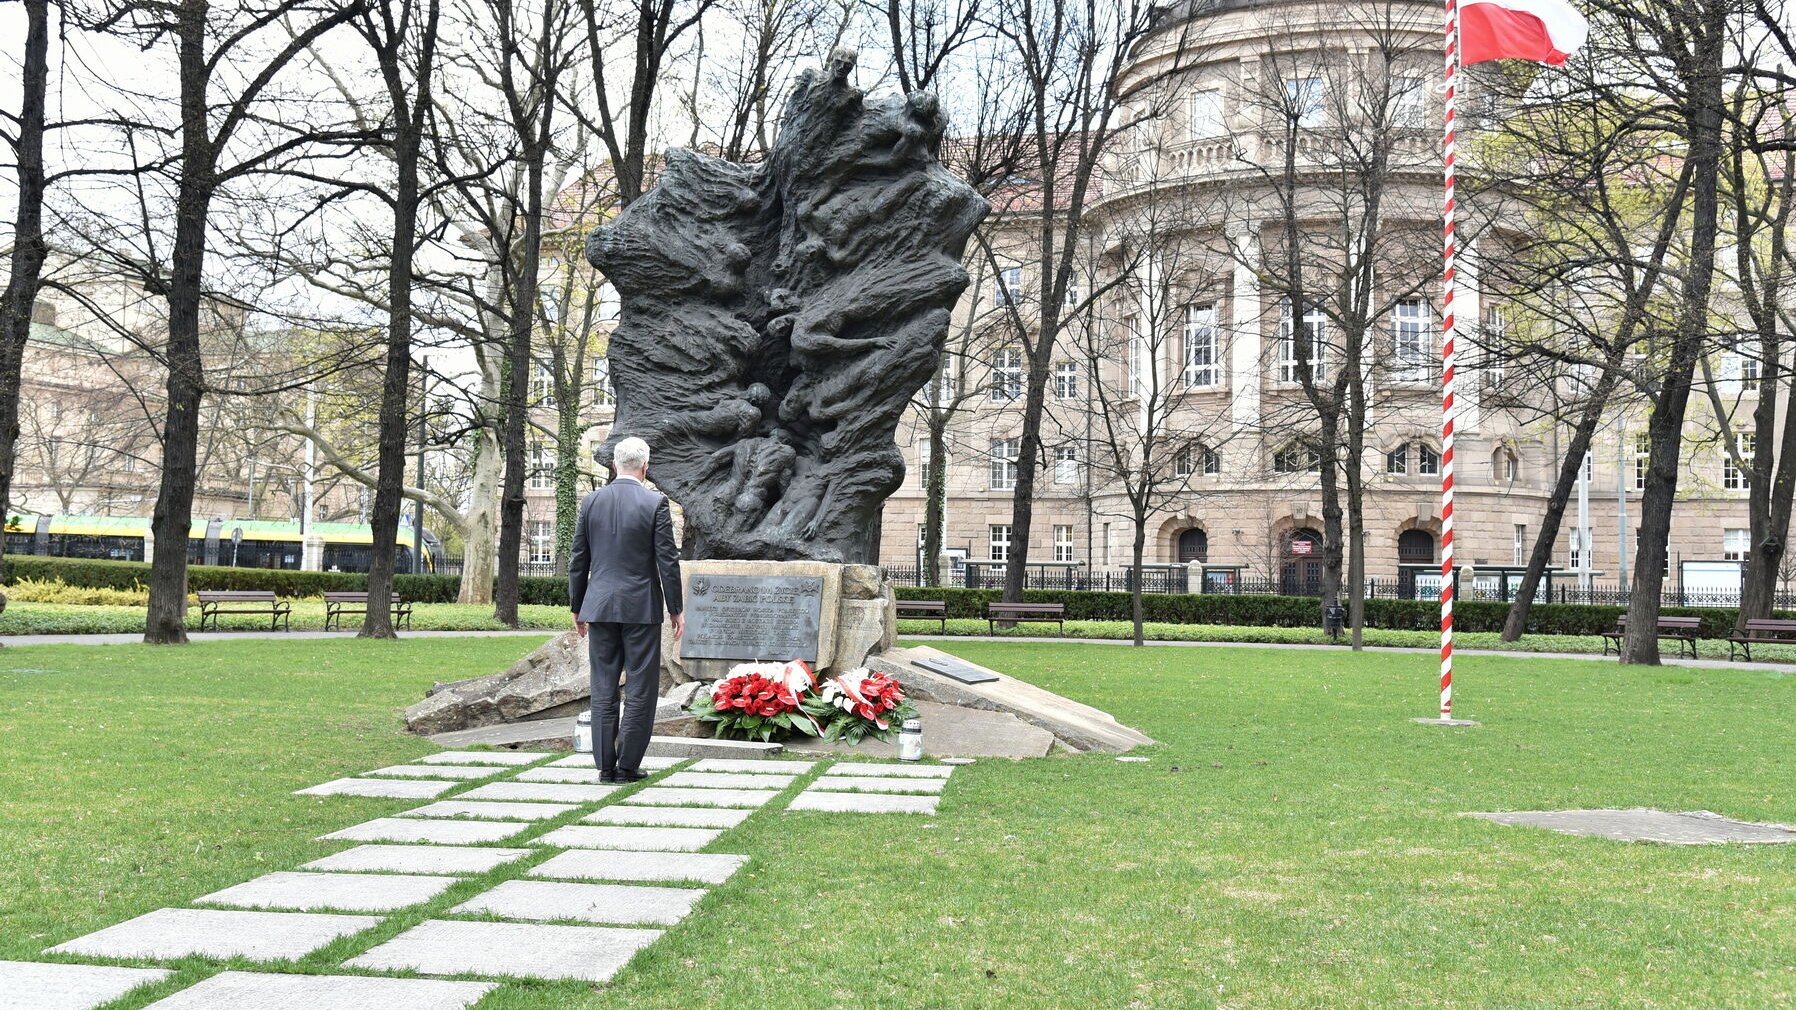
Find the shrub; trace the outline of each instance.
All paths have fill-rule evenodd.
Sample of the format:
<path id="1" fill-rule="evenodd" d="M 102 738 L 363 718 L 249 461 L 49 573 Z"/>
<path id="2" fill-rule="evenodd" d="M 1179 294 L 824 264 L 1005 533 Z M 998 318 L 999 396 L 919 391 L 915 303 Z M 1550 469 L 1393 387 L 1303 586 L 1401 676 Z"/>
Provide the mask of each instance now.
<path id="1" fill-rule="evenodd" d="M 78 559 L 9 554 L 0 568 L 0 581 L 15 585 L 22 580 L 62 583 L 66 586 L 136 592 L 148 586 L 151 564 L 144 562 Z M 360 573 L 313 572 L 197 565 L 188 567 L 189 590 L 270 590 L 285 598 L 317 597 L 326 592 L 352 592 L 366 589 L 367 576 Z M 455 602 L 459 591 L 459 576 L 423 574 L 395 575 L 394 588 L 403 598 L 422 603 Z M 550 577 L 524 577 L 520 579 L 520 604 L 567 606 L 567 580 Z"/>
<path id="2" fill-rule="evenodd" d="M 16 581 L 8 590 L 9 602 L 49 603 L 94 606 L 145 606 L 148 601 L 148 589 L 140 584 L 131 589 L 119 589 L 104 587 L 71 586 L 59 580 L 52 581 L 24 578 Z"/>

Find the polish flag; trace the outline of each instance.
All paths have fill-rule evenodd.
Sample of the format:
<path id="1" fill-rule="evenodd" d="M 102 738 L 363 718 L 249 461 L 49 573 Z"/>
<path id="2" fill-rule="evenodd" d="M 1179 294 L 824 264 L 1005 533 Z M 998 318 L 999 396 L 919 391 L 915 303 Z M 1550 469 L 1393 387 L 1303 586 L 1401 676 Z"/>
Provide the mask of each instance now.
<path id="1" fill-rule="evenodd" d="M 1555 65 L 1563 64 L 1587 39 L 1589 22 L 1567 0 L 1462 0 L 1460 8 L 1461 65 L 1501 59 L 1519 59 Z"/>

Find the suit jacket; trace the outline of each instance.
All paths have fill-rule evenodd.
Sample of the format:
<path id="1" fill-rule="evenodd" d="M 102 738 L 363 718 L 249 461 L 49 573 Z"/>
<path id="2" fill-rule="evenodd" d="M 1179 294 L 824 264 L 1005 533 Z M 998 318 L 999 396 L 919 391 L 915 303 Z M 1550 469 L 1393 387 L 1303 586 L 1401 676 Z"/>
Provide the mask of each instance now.
<path id="1" fill-rule="evenodd" d="M 664 612 L 678 615 L 683 609 L 680 570 L 669 504 L 665 496 L 630 478 L 618 478 L 588 495 L 581 504 L 570 560 L 570 607 L 580 620 L 590 623 L 660 624 Z"/>

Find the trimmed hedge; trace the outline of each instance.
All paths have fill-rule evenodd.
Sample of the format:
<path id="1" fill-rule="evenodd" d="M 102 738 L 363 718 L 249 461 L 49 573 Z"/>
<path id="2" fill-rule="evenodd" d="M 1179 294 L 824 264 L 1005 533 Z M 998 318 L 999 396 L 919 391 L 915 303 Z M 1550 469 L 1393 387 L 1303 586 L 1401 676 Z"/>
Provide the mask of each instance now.
<path id="1" fill-rule="evenodd" d="M 1144 621 L 1161 623 L 1277 627 L 1320 627 L 1321 604 L 1316 598 L 1267 595 L 1200 594 L 1143 594 Z M 1615 606 L 1540 603 L 1531 608 L 1529 633 L 1595 635 L 1611 630 L 1626 608 Z M 1052 590 L 1029 590 L 1024 593 L 1025 602 L 1064 603 L 1068 620 L 1131 621 L 1131 597 L 1129 593 Z M 1403 630 L 1438 630 L 1439 604 L 1430 600 L 1366 600 L 1366 624 L 1370 627 Z M 898 598 L 944 600 L 949 618 L 984 618 L 986 604 L 1002 599 L 1000 590 L 895 586 Z M 1499 632 L 1506 618 L 1509 604 L 1485 601 L 1458 601 L 1455 605 L 1455 629 L 1470 632 Z M 1701 617 L 1701 636 L 1725 637 L 1737 621 L 1737 608 L 1663 608 L 1663 615 Z M 1796 613 L 1778 612 L 1777 617 L 1796 617 Z"/>
<path id="2" fill-rule="evenodd" d="M 366 589 L 367 576 L 360 573 L 315 572 L 217 566 L 188 566 L 189 590 L 272 590 L 279 596 L 291 598 L 315 597 L 327 592 L 351 592 Z M 0 580 L 9 583 L 17 579 L 59 580 L 68 585 L 129 590 L 149 581 L 151 565 L 145 562 L 76 559 L 8 554 L 0 571 Z M 422 603 L 455 602 L 461 581 L 458 576 L 402 574 L 395 576 L 394 588 L 403 598 Z M 520 580 L 520 603 L 567 606 L 567 583 L 565 579 L 523 576 Z"/>

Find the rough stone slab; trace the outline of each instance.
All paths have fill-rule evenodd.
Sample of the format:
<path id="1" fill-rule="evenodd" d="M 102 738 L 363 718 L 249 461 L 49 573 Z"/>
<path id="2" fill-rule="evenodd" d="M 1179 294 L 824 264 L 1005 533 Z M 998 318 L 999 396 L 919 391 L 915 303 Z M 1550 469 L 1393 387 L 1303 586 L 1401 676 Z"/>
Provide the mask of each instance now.
<path id="1" fill-rule="evenodd" d="M 825 777 L 853 776 L 948 779 L 953 772 L 953 767 L 925 764 L 889 764 L 862 762 L 845 762 L 834 765 L 825 772 Z"/>
<path id="2" fill-rule="evenodd" d="M 811 770 L 817 762 L 804 760 L 707 758 L 699 761 L 689 770 L 695 772 L 722 773 L 740 773 L 790 775 L 802 774 Z"/>
<path id="3" fill-rule="evenodd" d="M 540 753 L 499 751 L 444 751 L 417 759 L 417 763 L 429 764 L 519 766 L 531 764 L 541 759 L 544 755 Z"/>
<path id="4" fill-rule="evenodd" d="M 243 957 L 255 961 L 293 960 L 305 956 L 337 939 L 369 929 L 383 921 L 380 917 L 356 915 L 163 908 L 51 948 L 49 952 L 105 957 L 169 960 L 195 955 L 217 958 Z"/>
<path id="5" fill-rule="evenodd" d="M 602 807 L 597 811 L 583 818 L 581 822 L 596 824 L 728 828 L 736 826 L 753 814 L 751 809 L 634 806 L 626 804 Z"/>
<path id="6" fill-rule="evenodd" d="M 924 700 L 912 700 L 925 726 L 924 747 L 926 755 L 945 760 L 949 757 L 980 757 L 1022 759 L 1046 757 L 1057 744 L 1054 734 L 1006 712 L 941 704 Z M 801 738 L 788 742 L 788 752 L 795 754 L 837 754 L 862 758 L 897 759 L 896 735 L 884 741 L 869 736 L 857 743 Z"/>
<path id="7" fill-rule="evenodd" d="M 390 872 L 433 875 L 475 875 L 485 873 L 536 850 L 522 848 L 478 847 L 458 847 L 423 845 L 392 845 L 371 844 L 362 845 L 302 865 L 301 870 L 348 872 Z"/>
<path id="8" fill-rule="evenodd" d="M 996 681 L 970 685 L 916 666 L 912 660 L 923 658 L 958 658 L 936 649 L 921 646 L 891 650 L 868 658 L 868 667 L 897 678 L 913 701 L 926 701 L 967 708 L 1005 712 L 1047 731 L 1070 748 L 1082 751 L 1124 752 L 1154 742 L 1149 737 L 1116 721 L 1110 714 L 993 670 Z"/>
<path id="9" fill-rule="evenodd" d="M 779 794 L 779 790 L 722 789 L 697 789 L 649 787 L 628 796 L 630 804 L 656 806 L 695 806 L 752 808 L 762 806 Z"/>
<path id="10" fill-rule="evenodd" d="M 601 801 L 617 790 L 616 786 L 515 782 L 495 782 L 477 788 L 459 796 L 458 799 L 566 803 L 582 804 Z"/>
<path id="11" fill-rule="evenodd" d="M 833 776 L 827 775 L 815 781 L 807 791 L 855 792 L 872 793 L 941 793 L 945 788 L 947 780 L 936 778 L 905 778 L 862 776 Z"/>
<path id="12" fill-rule="evenodd" d="M 340 795 L 416 799 L 426 799 L 433 798 L 457 786 L 459 782 L 444 780 L 418 780 L 343 778 L 324 783 L 320 785 L 296 791 L 293 795 Z"/>
<path id="13" fill-rule="evenodd" d="M 514 723 L 492 725 L 432 734 L 426 737 L 431 743 L 448 748 L 487 746 L 538 752 L 565 751 L 572 748 L 574 722 L 572 716 L 531 719 Z"/>
<path id="14" fill-rule="evenodd" d="M 405 721 L 410 732 L 424 736 L 507 724 L 544 716 L 557 709 L 585 699 L 591 693 L 587 665 L 587 643 L 571 629 L 545 643 L 502 672 L 436 687 L 426 698 L 406 710 Z M 572 721 L 569 717 L 566 733 L 572 734 Z"/>
<path id="15" fill-rule="evenodd" d="M 308 911 L 329 909 L 353 912 L 389 912 L 429 901 L 458 882 L 455 877 L 384 874 L 277 872 L 194 899 L 194 903 L 256 909 Z"/>
<path id="16" fill-rule="evenodd" d="M 781 753 L 783 745 L 778 743 L 664 736 L 651 736 L 646 754 L 659 757 L 696 758 L 745 758 L 768 757 Z"/>
<path id="17" fill-rule="evenodd" d="M 788 810 L 860 813 L 898 813 L 933 814 L 937 812 L 940 797 L 932 796 L 826 792 L 806 790 L 793 799 Z"/>
<path id="18" fill-rule="evenodd" d="M 690 759 L 681 757 L 647 756 L 642 761 L 640 769 L 646 772 L 661 771 L 675 767 Z M 546 767 L 567 768 L 573 767 L 596 769 L 595 758 L 590 754 L 574 754 L 552 762 Z"/>
<path id="19" fill-rule="evenodd" d="M 469 845 L 500 841 L 528 829 L 530 825 L 517 822 L 454 820 L 432 820 L 416 818 L 380 818 L 321 836 L 318 840 L 341 840 Z"/>
<path id="20" fill-rule="evenodd" d="M 498 986 L 492 983 L 367 977 L 223 972 L 153 1004 L 145 1010 L 467 1010 Z"/>
<path id="21" fill-rule="evenodd" d="M 514 780 L 518 782 L 530 782 L 595 785 L 601 784 L 597 767 L 549 767 L 527 769 L 515 776 Z"/>
<path id="22" fill-rule="evenodd" d="M 347 962 L 348 966 L 379 970 L 413 970 L 422 974 L 583 980 L 598 983 L 607 981 L 637 953 L 662 935 L 660 930 L 602 927 L 430 920 Z"/>
<path id="23" fill-rule="evenodd" d="M 166 970 L 67 964 L 0 961 L 0 1010 L 92 1010 L 145 985 L 163 980 L 173 972 Z"/>
<path id="24" fill-rule="evenodd" d="M 722 884 L 750 859 L 739 854 L 650 851 L 575 850 L 562 853 L 528 870 L 528 877 L 547 879 L 658 882 L 691 881 L 710 884 Z"/>
<path id="25" fill-rule="evenodd" d="M 795 775 L 730 773 L 721 773 L 691 771 L 674 773 L 662 782 L 661 786 L 713 789 L 782 789 L 797 779 Z"/>
<path id="26" fill-rule="evenodd" d="M 504 769 L 490 766 L 409 764 L 391 766 L 364 773 L 363 778 L 407 778 L 469 780 L 489 777 L 501 773 Z"/>
<path id="27" fill-rule="evenodd" d="M 976 763 L 976 759 L 971 757 L 946 757 L 941 759 L 943 765 L 960 766 L 971 765 Z M 1144 758 L 1118 758 L 1119 761 L 1128 761 L 1132 760 L 1143 761 L 1148 760 Z"/>
<path id="28" fill-rule="evenodd" d="M 553 847 L 645 851 L 698 851 L 722 833 L 716 829 L 669 827 L 597 826 L 572 825 L 556 829 L 537 840 L 536 844 Z"/>
<path id="29" fill-rule="evenodd" d="M 1148 763 L 1152 759 L 1142 756 L 1136 756 L 1122 755 L 1114 759 L 1120 763 Z"/>
<path id="30" fill-rule="evenodd" d="M 484 820 L 537 821 L 554 818 L 577 809 L 578 805 L 531 802 L 514 803 L 481 801 L 445 800 L 395 815 L 401 817 L 436 818 L 440 819 L 469 818 Z"/>
<path id="31" fill-rule="evenodd" d="M 632 885 L 572 883 L 512 879 L 450 910 L 452 914 L 491 914 L 505 919 L 538 921 L 575 920 L 599 924 L 630 925 L 673 925 L 682 920 L 708 891 L 701 889 Z"/>
<path id="32" fill-rule="evenodd" d="M 1647 808 L 1474 813 L 1470 816 L 1506 825 L 1539 827 L 1564 834 L 1604 838 L 1621 841 L 1687 845 L 1732 843 L 1771 844 L 1796 842 L 1796 828 L 1735 820 L 1708 811 L 1670 812 Z"/>

